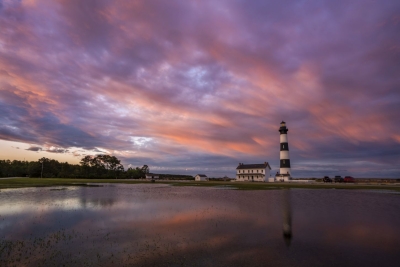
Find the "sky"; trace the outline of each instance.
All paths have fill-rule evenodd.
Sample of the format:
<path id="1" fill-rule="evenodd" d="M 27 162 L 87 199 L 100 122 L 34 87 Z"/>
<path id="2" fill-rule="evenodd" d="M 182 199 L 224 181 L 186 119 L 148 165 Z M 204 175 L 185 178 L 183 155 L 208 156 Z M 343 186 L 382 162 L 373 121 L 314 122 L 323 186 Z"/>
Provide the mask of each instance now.
<path id="1" fill-rule="evenodd" d="M 400 2 L 396 0 L 367 1 L 345 0 L 330 1 L 205 0 L 133 0 L 129 1 L 105 0 L 0 0 L 0 159 L 33 160 L 46 157 L 77 164 L 83 156 L 106 153 L 120 158 L 125 168 L 148 165 L 151 172 L 234 177 L 238 162 L 251 164 L 269 162 L 274 174 L 279 168 L 279 125 L 282 120 L 287 123 L 292 177 L 320 177 L 324 175 L 351 175 L 355 177 L 377 177 L 400 178 Z"/>

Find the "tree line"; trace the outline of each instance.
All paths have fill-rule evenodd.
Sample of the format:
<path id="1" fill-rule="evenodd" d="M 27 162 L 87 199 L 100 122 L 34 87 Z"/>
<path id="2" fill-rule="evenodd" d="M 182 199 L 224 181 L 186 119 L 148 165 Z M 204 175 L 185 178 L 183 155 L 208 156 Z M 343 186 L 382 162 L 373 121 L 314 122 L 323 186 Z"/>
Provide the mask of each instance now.
<path id="1" fill-rule="evenodd" d="M 133 179 L 144 178 L 146 173 L 150 171 L 147 165 L 140 167 L 133 168 L 131 167 L 125 170 L 119 159 L 114 156 L 106 155 L 97 155 L 95 156 L 86 156 L 81 159 L 80 164 L 70 164 L 67 162 L 60 162 L 56 160 L 43 157 L 37 161 L 0 160 L 0 177 L 32 177 L 55 178 L 114 178 L 125 179 L 129 178 Z"/>

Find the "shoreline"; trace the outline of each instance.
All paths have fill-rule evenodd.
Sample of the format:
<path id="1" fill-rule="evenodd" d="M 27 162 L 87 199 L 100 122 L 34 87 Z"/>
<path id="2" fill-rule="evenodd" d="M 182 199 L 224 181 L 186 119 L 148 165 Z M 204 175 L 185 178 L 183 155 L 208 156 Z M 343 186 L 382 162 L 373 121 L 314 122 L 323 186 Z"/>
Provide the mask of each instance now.
<path id="1" fill-rule="evenodd" d="M 87 179 L 53 178 L 13 178 L 11 179 L 0 179 L 0 189 L 11 189 L 22 188 L 43 187 L 66 186 L 91 186 L 94 184 L 148 184 L 168 184 L 172 186 L 189 186 L 212 187 L 241 190 L 275 190 L 291 188 L 296 189 L 343 189 L 376 190 L 388 190 L 400 192 L 400 183 L 366 183 L 362 182 L 358 183 L 324 183 L 315 181 L 302 183 L 300 182 L 273 182 L 269 183 L 265 182 L 240 182 L 218 181 L 190 181 L 186 180 L 182 181 L 176 180 L 157 180 L 153 183 L 151 181 L 142 179 Z"/>

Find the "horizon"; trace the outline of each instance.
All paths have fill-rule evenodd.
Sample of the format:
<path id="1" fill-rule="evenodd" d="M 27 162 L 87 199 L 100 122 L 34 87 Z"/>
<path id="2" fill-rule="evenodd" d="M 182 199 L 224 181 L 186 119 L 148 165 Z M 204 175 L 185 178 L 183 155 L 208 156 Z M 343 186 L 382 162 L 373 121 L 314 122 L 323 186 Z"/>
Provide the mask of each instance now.
<path id="1" fill-rule="evenodd" d="M 194 175 L 200 173 L 213 177 L 234 177 L 239 162 L 250 164 L 269 162 L 272 176 L 279 168 L 279 122 L 285 121 L 289 130 L 288 134 L 289 152 L 293 177 L 352 176 L 366 178 L 400 178 L 400 128 L 398 117 L 400 113 L 400 16 L 400 1 L 384 0 L 379 2 L 337 1 L 300 2 L 292 0 L 277 3 L 261 1 L 207 1 L 197 2 L 178 0 L 168 3 L 158 0 L 126 2 L 122 1 L 52 1 L 48 0 L 0 1 L 0 159 L 32 161 L 44 157 L 77 165 L 84 155 L 110 154 L 117 157 L 125 167 L 148 165 L 152 172 Z"/>

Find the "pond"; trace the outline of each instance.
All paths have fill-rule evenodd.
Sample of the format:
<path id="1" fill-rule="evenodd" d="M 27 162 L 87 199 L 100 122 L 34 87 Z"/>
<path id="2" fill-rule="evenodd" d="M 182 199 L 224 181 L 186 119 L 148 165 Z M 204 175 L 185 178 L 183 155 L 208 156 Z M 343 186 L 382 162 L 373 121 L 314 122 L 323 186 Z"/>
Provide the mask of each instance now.
<path id="1" fill-rule="evenodd" d="M 0 193 L 0 266 L 300 266 L 400 266 L 400 194 L 388 191 L 335 190 L 331 189 L 321 190 L 313 189 L 245 191 L 203 187 L 176 187 L 159 184 L 143 184 L 129 185 L 118 184 L 93 187 L 70 187 L 3 189 Z"/>

